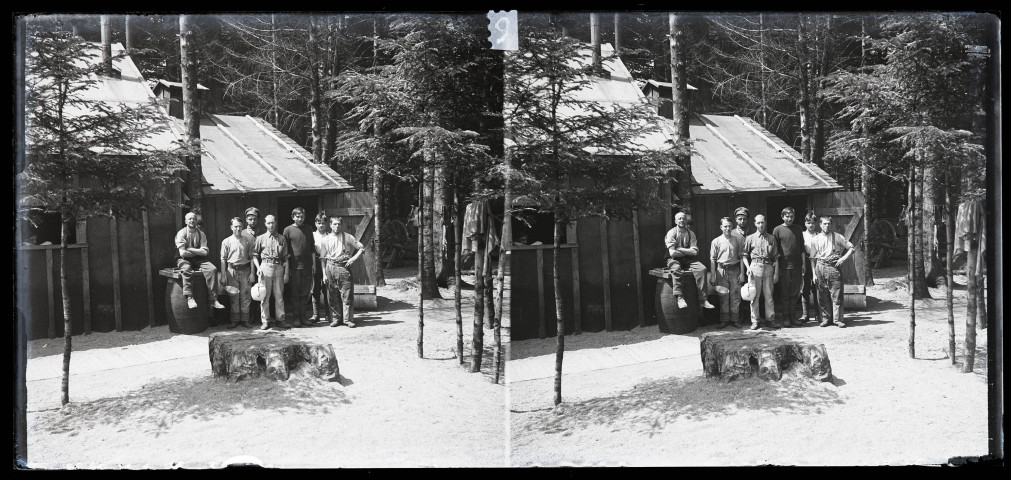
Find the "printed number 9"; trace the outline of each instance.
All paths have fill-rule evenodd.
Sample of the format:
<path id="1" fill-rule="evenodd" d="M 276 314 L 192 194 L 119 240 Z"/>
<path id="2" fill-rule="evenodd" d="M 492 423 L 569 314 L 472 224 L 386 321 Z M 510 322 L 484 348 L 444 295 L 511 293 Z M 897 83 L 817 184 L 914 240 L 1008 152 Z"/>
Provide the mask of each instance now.
<path id="1" fill-rule="evenodd" d="M 501 32 L 501 36 L 495 40 L 495 44 L 499 44 L 503 43 L 508 35 L 509 29 L 509 19 L 506 17 L 500 17 L 495 24 L 495 28 Z"/>

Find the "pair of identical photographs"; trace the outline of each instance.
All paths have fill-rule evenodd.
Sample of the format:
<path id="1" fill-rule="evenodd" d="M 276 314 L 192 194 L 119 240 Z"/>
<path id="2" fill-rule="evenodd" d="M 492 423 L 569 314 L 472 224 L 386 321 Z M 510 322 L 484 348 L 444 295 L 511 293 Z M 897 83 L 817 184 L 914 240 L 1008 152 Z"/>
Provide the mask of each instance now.
<path id="1" fill-rule="evenodd" d="M 993 180 L 994 17 L 975 13 L 667 13 L 666 12 L 264 13 L 222 15 L 41 15 L 20 17 L 24 153 L 62 136 L 33 135 L 59 96 L 38 96 L 46 83 L 31 74 L 47 32 L 64 32 L 93 44 L 94 63 L 109 42 L 114 72 L 89 72 L 94 94 L 75 106 L 116 103 L 121 118 L 153 96 L 169 118 L 157 134 L 128 136 L 166 149 L 188 136 L 183 75 L 196 75 L 202 178 L 145 185 L 137 192 L 116 177 L 136 166 L 105 162 L 94 185 L 87 180 L 60 184 L 75 221 L 61 222 L 57 185 L 34 170 L 32 154 L 18 155 L 18 342 L 25 347 L 20 362 L 18 446 L 22 466 L 33 469 L 218 468 L 246 464 L 275 468 L 954 464 L 991 453 L 995 343 L 1001 341 L 964 324 L 971 272 L 955 266 L 957 339 L 950 351 L 943 285 L 928 287 L 934 299 L 915 303 L 919 328 L 911 333 L 904 285 L 906 258 L 865 247 L 861 232 L 903 222 L 909 177 L 923 185 L 948 185 L 954 194 L 990 207 Z M 328 382 L 301 371 L 284 382 L 260 377 L 239 380 L 214 377 L 206 355 L 210 336 L 231 333 L 224 320 L 190 336 L 171 329 L 173 280 L 158 271 L 173 265 L 172 237 L 198 197 L 211 260 L 217 260 L 227 223 L 251 206 L 278 219 L 280 232 L 302 206 L 306 218 L 341 216 L 346 230 L 370 248 L 354 271 L 356 329 L 316 327 L 274 332 L 282 336 L 331 345 L 339 364 L 338 381 Z M 708 377 L 699 344 L 723 320 L 719 295 L 709 296 L 718 309 L 670 313 L 664 276 L 664 235 L 674 226 L 674 212 L 690 211 L 700 258 L 740 206 L 769 219 L 770 233 L 784 208 L 830 215 L 839 232 L 860 247 L 843 271 L 849 329 L 796 328 L 758 333 L 823 346 L 831 360 L 830 381 L 815 381 L 791 363 L 781 379 Z M 113 192 L 145 202 L 156 191 L 167 210 L 91 214 Z M 64 320 L 69 316 L 73 360 L 64 386 Z M 904 252 L 899 233 L 874 240 Z M 933 184 L 924 184 L 922 167 L 934 168 Z"/>

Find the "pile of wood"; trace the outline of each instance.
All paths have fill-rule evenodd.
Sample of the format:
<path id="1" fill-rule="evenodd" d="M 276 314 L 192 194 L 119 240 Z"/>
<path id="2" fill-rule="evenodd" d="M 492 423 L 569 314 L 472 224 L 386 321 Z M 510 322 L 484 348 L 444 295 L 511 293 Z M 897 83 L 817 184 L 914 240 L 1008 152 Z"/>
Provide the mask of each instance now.
<path id="1" fill-rule="evenodd" d="M 218 332 L 210 334 L 209 345 L 209 353 L 212 371 L 217 376 L 227 377 L 231 380 L 237 381 L 246 378 L 264 375 L 274 380 L 287 380 L 292 370 L 305 363 L 310 374 L 331 381 L 340 379 L 339 368 L 332 345 L 312 342 L 285 336 L 279 332 L 267 332 Z"/>
<path id="2" fill-rule="evenodd" d="M 831 367 L 825 346 L 821 344 L 806 344 L 768 332 L 706 332 L 701 337 L 701 357 L 705 375 L 728 380 L 755 375 L 766 380 L 780 380 L 783 372 L 796 365 L 799 372 L 821 381 L 831 381 L 832 377 Z"/>

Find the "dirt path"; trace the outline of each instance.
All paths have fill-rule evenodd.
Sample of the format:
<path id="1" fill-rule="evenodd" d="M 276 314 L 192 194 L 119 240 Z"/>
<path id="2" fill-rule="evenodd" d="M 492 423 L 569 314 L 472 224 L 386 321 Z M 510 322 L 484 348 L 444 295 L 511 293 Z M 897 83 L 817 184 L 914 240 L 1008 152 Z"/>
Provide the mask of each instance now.
<path id="1" fill-rule="evenodd" d="M 40 374 L 28 384 L 28 459 L 32 468 L 123 468 L 218 467 L 239 461 L 277 467 L 503 466 L 507 463 L 505 386 L 490 383 L 491 363 L 485 361 L 480 374 L 471 374 L 459 365 L 454 353 L 456 326 L 452 300 L 426 301 L 425 359 L 416 358 L 416 290 L 398 291 L 393 285 L 410 275 L 409 269 L 386 272 L 391 286 L 379 289 L 379 310 L 355 313 L 362 325 L 357 329 L 321 327 L 291 330 L 286 334 L 313 338 L 334 344 L 342 376 L 340 383 L 327 383 L 299 374 L 284 383 L 260 378 L 232 383 L 212 376 L 205 347 L 193 354 L 192 337 L 174 335 L 164 326 L 138 332 L 100 333 L 73 338 L 77 358 L 115 358 L 115 354 L 135 360 L 130 367 L 108 368 L 83 362 L 71 375 L 69 408 L 59 409 L 60 378 Z M 50 362 L 63 351 L 61 339 L 31 341 L 29 366 Z M 148 343 L 147 351 L 155 350 L 157 342 L 176 342 L 179 354 L 144 357 L 137 348 Z M 469 353 L 471 326 L 472 291 L 465 291 L 464 330 Z M 485 329 L 485 352 L 490 358 L 492 334 Z M 216 326 L 198 337 L 224 329 Z M 449 290 L 442 290 L 444 298 L 452 298 Z"/>
<path id="2" fill-rule="evenodd" d="M 898 270 L 876 272 L 879 286 L 869 288 L 869 310 L 847 313 L 853 325 L 845 329 L 812 326 L 779 331 L 783 334 L 826 344 L 836 380 L 826 384 L 788 374 L 780 383 L 752 379 L 723 383 L 703 378 L 698 355 L 672 355 L 665 359 L 575 373 L 563 376 L 563 404 L 553 409 L 551 377 L 511 383 L 511 457 L 513 466 L 552 465 L 877 465 L 946 463 L 950 457 L 986 455 L 987 449 L 986 330 L 978 330 L 975 374 L 960 373 L 964 342 L 964 288 L 956 292 L 957 367 L 946 356 L 947 320 L 943 300 L 918 301 L 917 359 L 909 359 L 906 349 L 908 313 L 904 288 L 890 292 L 886 284 L 902 274 Z M 598 333 L 567 337 L 566 346 L 575 356 L 585 349 L 631 349 L 628 345 L 676 344 L 653 326 L 628 332 Z M 512 358 L 553 361 L 553 339 L 519 341 L 511 344 Z M 705 327 L 686 337 L 690 339 L 713 327 Z M 944 299 L 941 290 L 933 290 L 935 298 Z"/>

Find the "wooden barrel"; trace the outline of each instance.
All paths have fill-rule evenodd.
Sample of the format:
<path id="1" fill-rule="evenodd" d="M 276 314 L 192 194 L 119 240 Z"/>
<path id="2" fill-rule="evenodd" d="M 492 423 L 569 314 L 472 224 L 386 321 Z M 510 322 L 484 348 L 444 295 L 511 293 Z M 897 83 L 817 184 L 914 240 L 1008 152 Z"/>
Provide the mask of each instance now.
<path id="1" fill-rule="evenodd" d="M 194 334 L 200 333 L 207 329 L 210 315 L 207 294 L 207 290 L 202 277 L 198 273 L 192 284 L 193 296 L 199 306 L 191 310 L 188 306 L 183 291 L 180 278 L 170 278 L 167 284 L 165 297 L 166 317 L 171 333 Z"/>
<path id="2" fill-rule="evenodd" d="M 694 278 L 685 278 L 682 284 L 682 293 L 688 308 L 679 308 L 673 292 L 672 278 L 657 278 L 657 283 L 655 299 L 655 308 L 657 315 L 659 330 L 664 333 L 683 334 L 692 332 L 698 328 L 699 308 L 697 287 L 694 282 Z M 688 272 L 687 277 L 693 277 Z"/>

